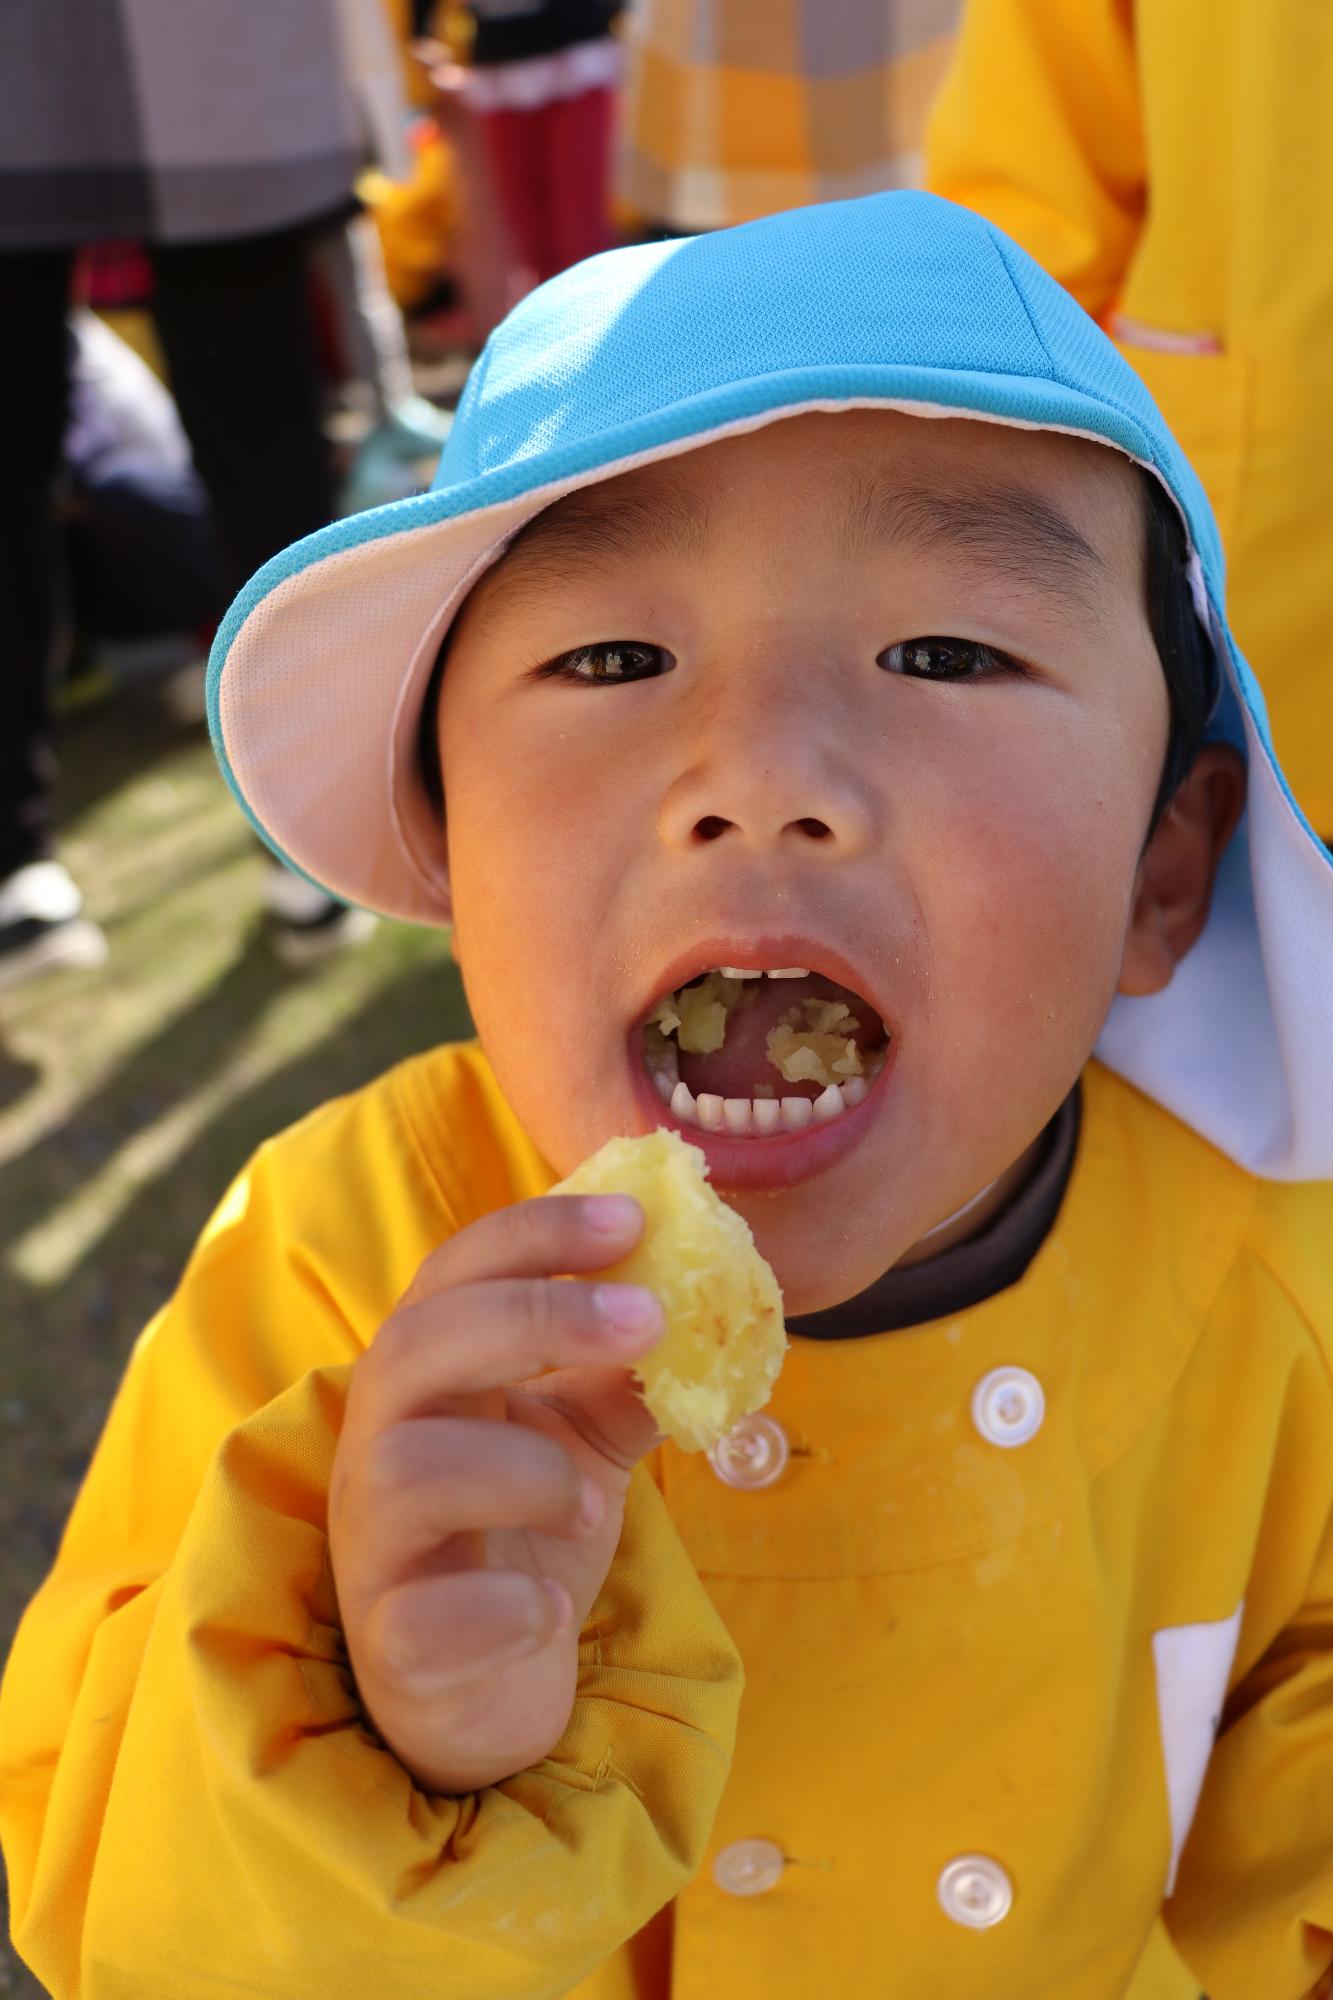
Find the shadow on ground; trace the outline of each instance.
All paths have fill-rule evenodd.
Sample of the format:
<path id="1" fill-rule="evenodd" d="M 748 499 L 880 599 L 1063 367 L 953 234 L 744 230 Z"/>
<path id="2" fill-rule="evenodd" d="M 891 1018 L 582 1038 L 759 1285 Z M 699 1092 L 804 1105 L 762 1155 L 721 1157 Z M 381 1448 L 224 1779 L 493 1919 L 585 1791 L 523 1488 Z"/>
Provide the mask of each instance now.
<path id="1" fill-rule="evenodd" d="M 173 1288 L 194 1240 L 231 1179 L 260 1142 L 329 1098 L 354 1089 L 414 1050 L 470 1032 L 455 968 L 430 961 L 401 975 L 300 1057 L 235 1093 L 199 1135 L 156 1173 L 142 1180 L 113 1223 L 50 1289 L 24 1281 L 2 1253 L 43 1217 L 72 1176 L 96 1170 L 125 1134 L 163 1117 L 196 1082 L 210 1059 L 291 980 L 258 944 L 174 1025 L 167 1039 L 146 1046 L 33 1150 L 7 1190 L 0 1221 L 0 1324 L 19 1336 L 6 1358 L 3 1410 L 6 1468 L 0 1500 L 0 1543 L 6 1546 L 0 1646 L 7 1648 L 17 1592 L 26 1598 L 53 1556 L 56 1540 L 133 1341 Z"/>

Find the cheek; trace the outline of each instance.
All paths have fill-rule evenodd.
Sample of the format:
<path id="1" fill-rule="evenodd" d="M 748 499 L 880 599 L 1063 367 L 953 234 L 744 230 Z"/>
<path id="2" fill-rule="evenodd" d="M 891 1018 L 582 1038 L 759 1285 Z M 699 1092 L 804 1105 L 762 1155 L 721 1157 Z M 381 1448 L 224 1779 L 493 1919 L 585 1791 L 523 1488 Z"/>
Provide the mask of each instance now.
<path id="1" fill-rule="evenodd" d="M 572 939 L 578 932 L 581 903 L 594 891 L 596 856 L 587 852 L 586 815 L 579 814 L 574 794 L 545 770 L 521 769 L 501 752 L 494 757 L 457 759 L 446 777 L 448 855 L 460 955 L 478 1023 L 491 993 L 530 996 L 571 975 Z"/>
<path id="2" fill-rule="evenodd" d="M 604 1065 L 604 951 L 617 934 L 617 910 L 635 882 L 636 829 L 645 819 L 629 802 L 635 781 L 627 764 L 598 750 L 570 723 L 522 730 L 497 714 L 469 717 L 459 710 L 446 725 L 444 768 L 449 863 L 460 964 L 475 1023 L 505 1088 L 517 1106 L 548 1097 L 551 1069 L 584 1086 Z"/>
<path id="3" fill-rule="evenodd" d="M 955 1055 L 966 1049 L 986 1064 L 1010 1070 L 1017 1059 L 1059 1079 L 1079 1066 L 1098 1034 L 1115 992 L 1141 836 L 1135 785 L 1126 811 L 1123 778 L 1110 758 L 1074 754 L 1058 760 L 1017 743 L 1010 755 L 991 760 L 970 785 L 956 785 L 946 844 L 924 864 L 931 885 L 932 1003 L 938 1021 L 948 1021 Z"/>
<path id="4" fill-rule="evenodd" d="M 469 750 L 451 758 L 445 767 L 448 853 L 458 921 L 475 923 L 486 909 L 519 909 L 578 878 L 568 863 L 586 826 L 586 789 L 582 813 L 571 760 L 522 754 L 493 731 L 478 729 Z"/>

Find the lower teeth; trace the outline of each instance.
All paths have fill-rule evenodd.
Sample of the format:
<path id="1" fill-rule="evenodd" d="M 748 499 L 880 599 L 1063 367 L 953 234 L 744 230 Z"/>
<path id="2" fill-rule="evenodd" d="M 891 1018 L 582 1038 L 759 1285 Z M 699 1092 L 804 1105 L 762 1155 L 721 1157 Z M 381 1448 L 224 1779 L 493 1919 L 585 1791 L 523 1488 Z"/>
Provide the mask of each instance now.
<path id="1" fill-rule="evenodd" d="M 680 1122 L 708 1131 L 725 1131 L 732 1136 L 766 1136 L 785 1131 L 799 1131 L 811 1125 L 830 1121 L 864 1100 L 872 1083 L 882 1070 L 888 1050 L 881 1049 L 867 1059 L 866 1074 L 826 1088 L 819 1097 L 785 1096 L 778 1098 L 726 1098 L 703 1091 L 696 1096 L 678 1076 L 674 1047 L 670 1047 L 670 1061 L 663 1059 L 650 1067 L 657 1090 Z"/>

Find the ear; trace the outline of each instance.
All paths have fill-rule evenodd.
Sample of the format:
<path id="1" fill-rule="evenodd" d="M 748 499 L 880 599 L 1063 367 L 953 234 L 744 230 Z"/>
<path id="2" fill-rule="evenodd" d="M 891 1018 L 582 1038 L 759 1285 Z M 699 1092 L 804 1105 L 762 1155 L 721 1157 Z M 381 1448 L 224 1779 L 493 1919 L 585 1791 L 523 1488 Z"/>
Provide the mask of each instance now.
<path id="1" fill-rule="evenodd" d="M 1231 746 L 1213 744 L 1200 751 L 1164 813 L 1140 861 L 1118 985 L 1118 992 L 1139 998 L 1165 989 L 1177 966 L 1199 938 L 1207 919 L 1218 865 L 1243 811 L 1246 787 L 1245 763 Z"/>

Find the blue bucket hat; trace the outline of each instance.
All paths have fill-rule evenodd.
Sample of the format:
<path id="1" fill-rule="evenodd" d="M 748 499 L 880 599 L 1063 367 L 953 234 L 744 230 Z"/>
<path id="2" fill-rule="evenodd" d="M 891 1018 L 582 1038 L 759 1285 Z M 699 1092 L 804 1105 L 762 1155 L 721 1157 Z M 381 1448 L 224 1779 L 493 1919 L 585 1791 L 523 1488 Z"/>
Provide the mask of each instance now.
<path id="1" fill-rule="evenodd" d="M 1225 627 L 1222 553 L 1207 498 L 1141 382 L 1075 302 L 996 227 L 935 196 L 899 192 L 789 212 L 704 237 L 609 252 L 575 267 L 528 296 L 492 335 L 470 376 L 431 491 L 334 523 L 270 561 L 238 597 L 218 633 L 209 666 L 208 719 L 223 772 L 254 827 L 287 863 L 344 899 L 420 923 L 449 921 L 440 821 L 425 792 L 415 753 L 422 706 L 440 644 L 469 589 L 531 517 L 574 488 L 798 413 L 875 406 L 1075 434 L 1120 451 L 1162 479 L 1187 524 L 1194 599 L 1223 671 L 1208 738 L 1235 744 L 1249 764 L 1248 810 L 1225 855 L 1205 932 L 1160 995 L 1116 999 L 1096 1053 L 1247 1168 L 1271 1178 L 1333 1177 L 1333 864 L 1296 806 L 1274 756 L 1261 692 Z"/>

